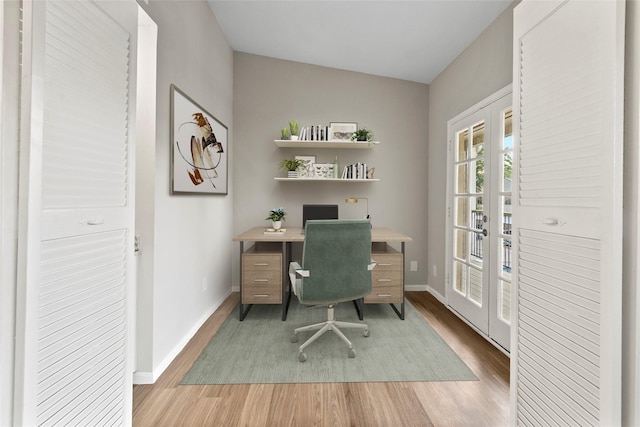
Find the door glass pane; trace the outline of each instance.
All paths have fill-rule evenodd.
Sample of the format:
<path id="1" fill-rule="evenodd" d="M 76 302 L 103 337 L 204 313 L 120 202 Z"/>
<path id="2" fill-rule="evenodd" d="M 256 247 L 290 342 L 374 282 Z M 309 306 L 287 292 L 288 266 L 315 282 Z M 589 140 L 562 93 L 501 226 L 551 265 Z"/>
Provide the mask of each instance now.
<path id="1" fill-rule="evenodd" d="M 507 109 L 503 114 L 504 129 L 503 149 L 511 149 L 513 145 L 512 130 L 512 109 Z"/>
<path id="2" fill-rule="evenodd" d="M 468 174 L 467 170 L 468 166 L 466 163 L 464 164 L 457 165 L 457 174 L 456 178 L 457 178 L 456 192 L 459 194 L 464 194 L 468 193 Z"/>
<path id="3" fill-rule="evenodd" d="M 512 156 L 512 152 L 510 151 L 503 154 L 503 168 L 502 191 L 505 192 L 512 192 L 512 163 L 513 165 Z"/>
<path id="4" fill-rule="evenodd" d="M 500 257 L 501 261 L 501 267 L 500 276 L 508 280 L 511 280 L 512 256 L 512 250 L 511 239 L 500 239 L 501 241 L 500 249 L 501 253 Z"/>
<path id="5" fill-rule="evenodd" d="M 455 230 L 455 255 L 458 259 L 465 260 L 467 259 L 467 252 L 468 232 L 463 230 Z"/>
<path id="6" fill-rule="evenodd" d="M 456 155 L 457 162 L 467 160 L 468 146 L 468 130 L 464 131 L 457 133 Z"/>
<path id="7" fill-rule="evenodd" d="M 482 290 L 483 292 L 482 283 L 482 270 L 471 267 L 470 270 L 470 274 L 469 299 L 475 302 L 482 307 Z"/>
<path id="8" fill-rule="evenodd" d="M 467 269 L 468 267 L 464 264 L 454 260 L 454 289 L 460 293 L 466 296 L 467 288 L 467 283 L 466 285 L 467 277 Z"/>
<path id="9" fill-rule="evenodd" d="M 471 151 L 471 158 L 483 157 L 484 153 L 485 129 L 485 125 L 483 121 L 473 127 L 473 135 Z"/>
<path id="10" fill-rule="evenodd" d="M 471 170 L 472 177 L 475 176 L 473 188 L 471 190 L 476 193 L 483 193 L 484 185 L 484 173 L 485 175 L 484 166 L 484 162 L 483 158 L 478 160 L 469 162 L 469 166 Z"/>
<path id="11" fill-rule="evenodd" d="M 511 284 L 509 281 L 505 281 L 499 280 L 498 306 L 498 318 L 504 321 L 509 324 L 511 318 L 510 314 L 511 308 Z"/>
<path id="12" fill-rule="evenodd" d="M 511 200 L 511 196 L 501 196 L 502 204 L 502 233 L 505 235 L 511 235 L 512 221 L 512 217 L 511 210 L 512 212 Z"/>
<path id="13" fill-rule="evenodd" d="M 455 225 L 457 226 L 468 227 L 467 217 L 468 219 L 468 197 L 457 197 L 455 207 L 456 210 L 455 215 Z"/>
<path id="14" fill-rule="evenodd" d="M 481 232 L 475 232 L 471 234 L 470 252 L 470 256 L 469 261 L 473 264 L 477 266 L 482 267 L 483 259 L 483 236 Z"/>

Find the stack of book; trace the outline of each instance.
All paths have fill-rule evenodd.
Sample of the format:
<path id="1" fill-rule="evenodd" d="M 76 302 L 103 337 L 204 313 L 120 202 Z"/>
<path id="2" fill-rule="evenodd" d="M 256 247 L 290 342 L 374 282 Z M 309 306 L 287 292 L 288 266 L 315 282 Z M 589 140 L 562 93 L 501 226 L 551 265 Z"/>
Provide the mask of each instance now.
<path id="1" fill-rule="evenodd" d="M 348 165 L 344 167 L 341 179 L 367 179 L 369 170 L 366 163 L 362 163 L 358 162 L 358 163 Z"/>
<path id="2" fill-rule="evenodd" d="M 322 125 L 312 125 L 314 126 L 301 127 L 299 134 L 299 140 L 304 141 L 330 141 L 330 127 Z"/>

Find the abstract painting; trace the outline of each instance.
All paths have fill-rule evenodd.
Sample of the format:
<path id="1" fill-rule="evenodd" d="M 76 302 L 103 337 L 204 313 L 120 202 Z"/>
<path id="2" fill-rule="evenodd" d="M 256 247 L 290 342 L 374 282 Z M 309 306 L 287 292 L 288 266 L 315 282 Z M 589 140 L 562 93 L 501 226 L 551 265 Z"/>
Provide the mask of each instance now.
<path id="1" fill-rule="evenodd" d="M 228 128 L 174 85 L 171 85 L 171 116 L 172 168 L 172 193 L 220 194 L 224 195 L 228 194 Z"/>

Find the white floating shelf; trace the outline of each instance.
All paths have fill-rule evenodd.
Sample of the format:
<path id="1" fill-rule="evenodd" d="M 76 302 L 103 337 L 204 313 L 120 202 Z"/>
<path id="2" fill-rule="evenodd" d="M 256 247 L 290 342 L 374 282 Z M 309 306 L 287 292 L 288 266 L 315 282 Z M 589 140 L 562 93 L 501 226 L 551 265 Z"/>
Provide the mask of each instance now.
<path id="1" fill-rule="evenodd" d="M 363 142 L 354 141 L 350 142 L 340 141 L 302 141 L 280 140 L 273 140 L 279 148 L 319 148 L 364 149 L 371 149 L 380 143 L 379 141 Z"/>
<path id="2" fill-rule="evenodd" d="M 278 181 L 282 181 L 295 182 L 293 181 L 302 182 L 302 181 L 309 182 L 311 181 L 316 182 L 374 182 L 378 182 L 380 179 L 352 179 L 330 178 L 295 178 L 275 177 L 274 180 Z"/>

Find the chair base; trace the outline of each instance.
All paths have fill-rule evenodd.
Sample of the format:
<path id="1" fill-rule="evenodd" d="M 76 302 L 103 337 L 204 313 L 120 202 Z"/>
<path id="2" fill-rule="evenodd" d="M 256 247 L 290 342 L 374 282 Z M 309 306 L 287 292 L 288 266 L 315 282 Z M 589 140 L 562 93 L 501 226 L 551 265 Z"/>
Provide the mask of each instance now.
<path id="1" fill-rule="evenodd" d="M 368 324 L 355 323 L 339 321 L 335 320 L 334 315 L 334 304 L 328 306 L 327 313 L 327 321 L 302 327 L 296 328 L 291 338 L 291 342 L 298 342 L 297 334 L 300 332 L 317 330 L 318 331 L 299 347 L 298 360 L 303 363 L 306 359 L 306 354 L 304 353 L 304 349 L 319 338 L 322 335 L 328 331 L 334 331 L 344 342 L 348 344 L 348 356 L 353 359 L 356 355 L 356 353 L 351 342 L 339 328 L 349 328 L 362 329 L 365 337 L 369 336 Z"/>

